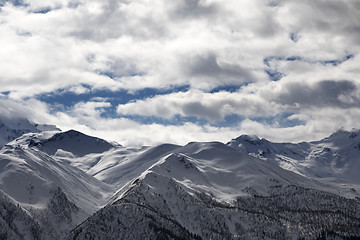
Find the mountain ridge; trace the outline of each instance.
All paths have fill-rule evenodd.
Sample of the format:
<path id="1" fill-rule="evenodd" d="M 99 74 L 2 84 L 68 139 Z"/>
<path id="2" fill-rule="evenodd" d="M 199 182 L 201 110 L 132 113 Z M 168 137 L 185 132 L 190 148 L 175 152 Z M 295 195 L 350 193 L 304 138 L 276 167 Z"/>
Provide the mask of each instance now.
<path id="1" fill-rule="evenodd" d="M 54 131 L 40 131 L 25 133 L 0 148 L 0 190 L 3 197 L 0 201 L 0 236 L 6 239 L 55 239 L 140 239 L 282 239 L 299 238 L 314 239 L 324 236 L 339 238 L 359 237 L 360 219 L 360 183 L 341 178 L 342 174 L 319 177 L 310 174 L 336 168 L 347 169 L 348 163 L 356 163 L 354 152 L 359 140 L 358 133 L 337 132 L 325 139 L 308 143 L 275 143 L 253 136 L 241 136 L 226 145 L 219 142 L 191 142 L 183 146 L 170 144 L 133 148 L 122 146 L 72 130 L 64 132 Z M 296 167 L 303 172 L 289 171 L 286 164 Z M 21 219 L 16 224 L 10 219 Z M 336 159 L 334 153 L 343 157 Z"/>
<path id="2" fill-rule="evenodd" d="M 360 163 L 359 159 L 360 153 L 360 129 L 355 129 L 348 131 L 341 129 L 321 140 L 309 142 L 291 143 L 274 143 L 265 139 L 253 138 L 243 135 L 228 142 L 227 145 L 239 151 L 267 161 L 272 162 L 286 169 L 296 172 L 305 176 L 317 178 L 337 178 L 345 180 L 352 183 L 360 183 L 360 178 L 356 170 L 360 168 Z"/>

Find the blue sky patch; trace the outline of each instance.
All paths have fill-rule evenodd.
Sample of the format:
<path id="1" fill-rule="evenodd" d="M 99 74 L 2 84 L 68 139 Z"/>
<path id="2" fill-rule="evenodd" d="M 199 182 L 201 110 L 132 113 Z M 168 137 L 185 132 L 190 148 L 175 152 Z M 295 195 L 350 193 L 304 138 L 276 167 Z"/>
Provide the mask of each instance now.
<path id="1" fill-rule="evenodd" d="M 82 94 L 77 94 L 73 92 L 68 91 L 68 89 L 60 89 L 55 92 L 42 94 L 35 97 L 39 100 L 45 102 L 55 107 L 55 108 L 59 107 L 63 108 L 68 109 L 75 105 L 76 103 L 83 102 L 95 101 L 102 98 L 111 103 L 112 107 L 106 108 L 106 112 L 102 114 L 105 117 L 117 117 L 116 109 L 117 105 L 121 104 L 125 104 L 131 101 L 140 100 L 153 97 L 157 95 L 163 95 L 172 93 L 177 92 L 184 92 L 190 89 L 188 85 L 183 86 L 179 86 L 167 89 L 146 88 L 139 90 L 134 93 L 130 93 L 126 90 L 123 89 L 118 91 L 102 90 L 91 90 L 91 87 L 88 85 L 82 85 L 83 87 L 88 88 L 90 92 Z"/>
<path id="2" fill-rule="evenodd" d="M 269 79 L 273 81 L 277 81 L 281 79 L 281 78 L 285 76 L 284 73 L 280 72 L 276 67 L 272 66 L 272 62 L 283 61 L 292 61 L 290 62 L 297 61 L 301 61 L 310 63 L 314 64 L 316 63 L 320 63 L 324 65 L 330 65 L 337 66 L 349 60 L 354 58 L 354 54 L 349 54 L 344 57 L 340 59 L 328 60 L 309 61 L 299 56 L 282 57 L 278 56 L 270 56 L 263 59 L 264 64 L 266 65 L 265 72 L 269 77 Z"/>
<path id="3" fill-rule="evenodd" d="M 32 13 L 39 14 L 45 14 L 53 10 L 55 10 L 50 7 L 45 7 L 47 8 L 43 8 L 37 9 L 33 11 L 32 12 Z M 60 8 L 55 8 L 58 9 Z"/>
<path id="4" fill-rule="evenodd" d="M 265 72 L 269 77 L 272 81 L 276 81 L 280 80 L 283 76 L 284 78 L 284 74 L 280 72 L 275 69 L 266 69 Z"/>
<path id="5" fill-rule="evenodd" d="M 215 88 L 211 89 L 212 90 L 208 92 L 211 93 L 215 93 L 224 91 L 229 92 L 231 93 L 236 92 L 240 89 L 242 88 L 240 87 L 247 85 L 247 82 L 246 84 L 238 85 L 229 85 L 219 86 Z"/>
<path id="6" fill-rule="evenodd" d="M 10 91 L 3 91 L 5 92 L 0 92 L 0 94 L 7 96 L 10 94 Z"/>
<path id="7" fill-rule="evenodd" d="M 106 118 L 115 118 L 124 117 L 142 124 L 150 124 L 173 125 L 179 126 L 183 125 L 187 122 L 191 122 L 198 125 L 203 126 L 208 124 L 219 127 L 227 127 L 236 126 L 241 121 L 245 119 L 237 114 L 228 115 L 222 120 L 215 122 L 211 122 L 205 119 L 197 117 L 186 117 L 179 115 L 179 114 L 170 119 L 163 118 L 160 116 L 150 116 L 128 115 L 120 115 L 117 112 L 117 106 L 120 104 L 125 104 L 132 101 L 141 100 L 159 95 L 169 94 L 179 92 L 185 92 L 189 90 L 189 86 L 185 85 L 186 86 L 175 87 L 168 89 L 160 89 L 148 88 L 140 90 L 134 93 L 130 93 L 125 90 L 121 90 L 114 92 L 107 90 L 101 90 L 97 91 L 91 90 L 89 85 L 82 85 L 90 90 L 90 92 L 82 94 L 77 94 L 66 89 L 60 89 L 52 93 L 38 95 L 36 98 L 52 106 L 52 112 L 61 111 L 65 111 L 80 102 L 99 101 L 103 100 L 112 104 L 110 105 L 112 106 L 103 108 L 104 112 L 100 114 L 101 117 Z M 222 86 L 212 90 L 211 93 L 223 91 L 232 92 L 239 90 L 240 86 Z"/>
<path id="8" fill-rule="evenodd" d="M 354 55 L 352 54 L 348 54 L 350 55 L 347 55 L 343 58 L 342 59 L 326 60 L 318 61 L 322 64 L 325 65 L 329 64 L 335 66 L 336 66 L 343 63 L 344 62 L 354 58 Z"/>

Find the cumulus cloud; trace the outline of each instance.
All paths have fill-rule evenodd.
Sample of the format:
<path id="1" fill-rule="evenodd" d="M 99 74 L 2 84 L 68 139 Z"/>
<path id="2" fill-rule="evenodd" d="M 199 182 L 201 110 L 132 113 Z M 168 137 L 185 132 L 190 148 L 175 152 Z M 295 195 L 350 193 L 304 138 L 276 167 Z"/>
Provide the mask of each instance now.
<path id="1" fill-rule="evenodd" d="M 255 76 L 252 75 L 252 71 L 244 68 L 236 64 L 224 62 L 220 62 L 217 56 L 213 53 L 209 53 L 204 56 L 196 56 L 188 58 L 183 59 L 184 71 L 188 77 L 194 80 L 194 85 L 196 86 L 195 80 L 196 81 L 202 80 L 210 85 L 210 89 L 215 86 L 222 85 L 240 85 L 247 82 L 252 82 L 255 80 Z"/>
<path id="2" fill-rule="evenodd" d="M 265 117 L 274 114 L 276 111 L 276 106 L 255 95 L 246 96 L 240 93 L 230 93 L 225 91 L 214 93 L 205 93 L 199 90 L 190 90 L 190 91 L 157 96 L 143 100 L 139 100 L 119 105 L 118 104 L 117 111 L 120 115 L 130 115 L 153 116 L 164 118 L 172 118 L 177 115 L 180 115 L 186 117 L 196 117 L 214 122 L 222 120 L 226 115 L 237 114 L 246 117 Z"/>
<path id="3" fill-rule="evenodd" d="M 359 127 L 355 120 L 359 106 L 360 22 L 360 5 L 357 0 L 303 0 L 248 0 L 240 1 L 200 0 L 160 1 L 138 0 L 134 1 L 90 0 L 36 0 L 6 1 L 2 0 L 0 6 L 0 103 L 10 109 L 3 108 L 1 114 L 16 115 L 17 111 L 34 120 L 45 120 L 65 128 L 72 126 L 88 132 L 98 130 L 105 136 L 111 136 L 126 141 L 124 137 L 111 135 L 109 126 L 140 137 L 127 142 L 155 142 L 142 133 L 152 135 L 158 131 L 158 139 L 180 142 L 179 138 L 190 139 L 191 131 L 203 139 L 223 133 L 236 134 L 245 131 L 263 136 L 297 140 L 296 135 L 312 138 L 322 136 L 339 127 Z M 188 91 L 151 96 L 118 105 L 119 118 L 112 119 L 103 117 L 105 113 L 115 106 L 107 98 L 96 98 L 96 93 L 90 102 L 82 101 L 69 107 L 55 108 L 51 102 L 40 102 L 38 96 L 57 91 L 83 95 L 102 90 L 115 91 L 126 90 L 132 93 L 146 88 L 167 89 L 175 86 L 188 86 Z M 189 122 L 180 126 L 146 125 L 133 121 L 133 115 L 150 116 L 171 119 L 178 115 L 208 120 L 211 124 L 206 126 Z M 285 113 L 300 122 L 297 126 L 289 127 L 268 124 L 254 119 L 275 117 Z M 211 128 L 212 123 L 218 122 L 233 114 L 240 115 L 239 119 L 246 119 L 233 128 Z M 178 136 L 168 136 L 167 131 L 179 131 Z M 239 91 L 227 92 L 228 86 L 235 86 Z M 211 92 L 218 87 L 223 88 L 223 92 Z"/>
<path id="4" fill-rule="evenodd" d="M 253 118 L 274 116 L 283 112 L 299 112 L 311 109 L 315 111 L 324 107 L 329 107 L 343 109 L 358 108 L 360 105 L 360 90 L 357 83 L 349 80 L 322 80 L 317 82 L 289 81 L 282 81 L 264 85 L 261 87 L 257 85 L 246 86 L 236 92 L 229 93 L 225 91 L 214 93 L 208 93 L 198 90 L 154 96 L 154 97 L 118 105 L 117 112 L 121 115 L 130 115 L 155 116 L 168 119 L 180 115 L 186 117 L 194 116 L 214 122 L 222 120 L 228 115 L 236 114 L 240 116 Z M 250 92 L 252 88 L 255 88 L 254 92 Z"/>
<path id="5" fill-rule="evenodd" d="M 1 40 L 3 57 L 1 63 L 5 70 L 1 72 L 4 91 L 18 92 L 12 96 L 17 97 L 51 91 L 71 85 L 83 83 L 92 85 L 96 88 L 107 88 L 114 90 L 122 88 L 131 90 L 149 87 L 168 87 L 172 85 L 190 85 L 195 88 L 210 89 L 225 84 L 241 85 L 246 82 L 267 80 L 263 59 L 270 56 L 299 56 L 314 60 L 323 59 L 337 59 L 343 56 L 346 51 L 355 54 L 360 50 L 351 42 L 358 37 L 357 31 L 353 31 L 359 21 L 352 21 L 359 18 L 356 10 L 358 6 L 355 1 L 350 1 L 346 4 L 335 1 L 319 2 L 307 1 L 280 1 L 276 4 L 272 2 L 260 0 L 250 1 L 229 1 L 225 4 L 219 1 L 182 0 L 175 3 L 164 1 L 150 2 L 146 0 L 130 1 L 81 1 L 59 0 L 50 2 L 26 0 L 21 7 L 8 3 L 3 6 L 0 16 L 2 33 Z M 35 13 L 36 9 L 52 9 L 44 14 Z M 294 43 L 289 36 L 296 34 L 301 37 Z M 33 88 L 24 88 L 30 81 Z"/>

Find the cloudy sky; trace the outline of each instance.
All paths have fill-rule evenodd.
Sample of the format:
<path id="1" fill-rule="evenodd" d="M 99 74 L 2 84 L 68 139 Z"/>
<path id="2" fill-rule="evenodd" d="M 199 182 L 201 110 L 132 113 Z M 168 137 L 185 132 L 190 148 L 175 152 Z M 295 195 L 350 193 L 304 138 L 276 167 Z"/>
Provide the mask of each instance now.
<path id="1" fill-rule="evenodd" d="M 150 145 L 162 142 L 184 144 L 190 141 L 227 141 L 242 134 L 254 134 L 275 141 L 298 141 L 319 139 L 342 127 L 346 129 L 360 128 L 360 2 L 355 0 L 176 0 L 0 0 L 0 115 L 26 117 L 35 122 L 55 124 L 63 130 L 74 129 L 126 145 Z"/>

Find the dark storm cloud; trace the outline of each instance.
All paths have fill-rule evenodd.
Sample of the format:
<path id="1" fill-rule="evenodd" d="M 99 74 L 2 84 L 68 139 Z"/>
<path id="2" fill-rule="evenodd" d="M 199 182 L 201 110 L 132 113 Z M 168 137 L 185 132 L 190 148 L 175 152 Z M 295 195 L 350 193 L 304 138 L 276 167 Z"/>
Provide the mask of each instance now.
<path id="1" fill-rule="evenodd" d="M 276 99 L 276 102 L 286 105 L 297 105 L 300 107 L 337 107 L 341 108 L 360 107 L 360 99 L 354 95 L 358 89 L 356 85 L 353 82 L 345 80 L 341 81 L 325 80 L 320 82 L 319 82 L 314 85 L 310 85 L 305 83 L 291 83 L 284 85 L 284 89 L 282 93 L 280 93 Z"/>

